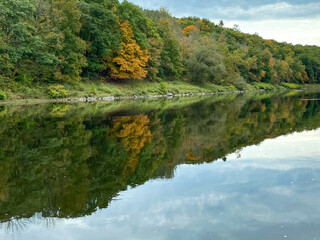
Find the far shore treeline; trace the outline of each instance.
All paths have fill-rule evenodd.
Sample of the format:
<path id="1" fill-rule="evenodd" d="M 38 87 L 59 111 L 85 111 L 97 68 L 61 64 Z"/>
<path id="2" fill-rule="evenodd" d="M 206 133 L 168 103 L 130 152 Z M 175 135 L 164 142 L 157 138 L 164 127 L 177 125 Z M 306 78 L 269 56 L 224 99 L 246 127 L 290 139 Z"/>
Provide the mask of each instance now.
<path id="1" fill-rule="evenodd" d="M 127 1 L 120 3 L 116 0 L 3 0 L 0 4 L 0 87 L 11 83 L 18 84 L 61 84 L 79 81 L 128 83 L 132 80 L 149 81 L 183 81 L 193 83 L 211 83 L 219 85 L 231 85 L 242 91 L 249 84 L 258 82 L 274 84 L 293 83 L 302 84 L 306 83 L 315 84 L 320 83 L 320 47 L 295 45 L 262 39 L 258 34 L 253 35 L 242 33 L 236 25 L 233 29 L 224 27 L 223 21 L 214 23 L 207 19 L 201 19 L 196 17 L 178 18 L 172 17 L 166 9 L 155 10 L 145 10 Z"/>

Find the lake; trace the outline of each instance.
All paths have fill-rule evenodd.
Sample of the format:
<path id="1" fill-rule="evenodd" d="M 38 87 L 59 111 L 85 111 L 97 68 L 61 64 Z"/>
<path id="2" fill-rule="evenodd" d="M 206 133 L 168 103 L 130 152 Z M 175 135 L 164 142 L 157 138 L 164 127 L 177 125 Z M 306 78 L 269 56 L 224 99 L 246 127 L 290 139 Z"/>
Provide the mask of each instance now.
<path id="1" fill-rule="evenodd" d="M 53 240 L 60 239 L 73 240 L 92 239 L 133 240 L 218 239 L 253 240 L 280 239 L 313 240 L 320 239 L 320 115 L 320 93 L 289 92 L 281 94 L 267 92 L 235 95 L 222 95 L 166 99 L 141 99 L 126 101 L 87 103 L 55 103 L 36 105 L 0 105 L 0 239 Z"/>

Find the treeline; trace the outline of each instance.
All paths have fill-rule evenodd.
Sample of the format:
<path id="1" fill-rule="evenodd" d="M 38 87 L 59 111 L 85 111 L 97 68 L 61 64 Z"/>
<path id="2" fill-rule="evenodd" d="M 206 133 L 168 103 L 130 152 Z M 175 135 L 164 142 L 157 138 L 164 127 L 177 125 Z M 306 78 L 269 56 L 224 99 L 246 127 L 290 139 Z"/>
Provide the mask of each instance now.
<path id="1" fill-rule="evenodd" d="M 224 27 L 222 21 L 216 24 L 206 19 L 192 17 L 179 19 L 171 16 L 165 8 L 158 11 L 143 10 L 137 6 L 126 1 L 120 3 L 116 0 L 6 0 L 0 2 L 0 80 L 27 83 L 60 83 L 84 80 L 99 81 L 129 79 L 166 81 L 183 80 L 193 82 L 210 82 L 222 85 L 232 84 L 239 89 L 245 88 L 247 83 L 260 82 L 279 84 L 283 82 L 292 83 L 320 83 L 320 47 L 295 45 L 269 40 L 265 40 L 258 36 L 241 33 L 236 26 L 232 29 Z"/>
<path id="2" fill-rule="evenodd" d="M 223 158 L 228 154 L 247 146 L 258 144 L 268 138 L 272 138 L 297 131 L 312 130 L 320 127 L 320 101 L 301 101 L 301 98 L 318 98 L 319 94 L 314 95 L 290 97 L 274 96 L 270 98 L 259 95 L 252 99 L 242 96 L 217 97 L 205 99 L 184 107 L 175 107 L 164 110 L 139 110 L 131 108 L 115 109 L 109 113 L 107 104 L 94 104 L 84 107 L 80 105 L 57 104 L 25 107 L 0 106 L 0 133 L 2 137 L 0 141 L 0 223 L 11 222 L 16 218 L 30 218 L 39 212 L 43 217 L 53 217 L 66 218 L 90 215 L 98 209 L 106 208 L 114 197 L 129 186 L 134 187 L 156 178 L 172 178 L 176 167 L 181 164 L 199 164 Z"/>

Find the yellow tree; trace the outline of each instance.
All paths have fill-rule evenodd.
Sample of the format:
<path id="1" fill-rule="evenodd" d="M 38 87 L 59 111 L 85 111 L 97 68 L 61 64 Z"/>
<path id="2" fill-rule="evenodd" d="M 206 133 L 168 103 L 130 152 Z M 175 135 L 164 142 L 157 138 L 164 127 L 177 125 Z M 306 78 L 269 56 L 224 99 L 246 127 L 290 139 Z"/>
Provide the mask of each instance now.
<path id="1" fill-rule="evenodd" d="M 147 49 L 142 50 L 134 39 L 134 34 L 131 25 L 127 20 L 123 22 L 118 22 L 119 27 L 121 31 L 122 35 L 121 49 L 116 57 L 112 61 L 112 62 L 109 66 L 111 70 L 110 74 L 112 78 L 121 79 L 135 79 L 140 80 L 146 77 L 147 73 L 146 66 L 149 58 Z"/>
<path id="2" fill-rule="evenodd" d="M 151 144 L 152 134 L 149 128 L 149 123 L 150 121 L 147 115 L 139 115 L 135 116 L 122 117 L 115 119 L 115 123 L 113 129 L 117 136 L 125 145 L 128 152 L 129 159 L 124 171 L 126 176 L 134 172 L 138 163 L 139 159 L 139 155 L 142 149 L 146 144 Z"/>

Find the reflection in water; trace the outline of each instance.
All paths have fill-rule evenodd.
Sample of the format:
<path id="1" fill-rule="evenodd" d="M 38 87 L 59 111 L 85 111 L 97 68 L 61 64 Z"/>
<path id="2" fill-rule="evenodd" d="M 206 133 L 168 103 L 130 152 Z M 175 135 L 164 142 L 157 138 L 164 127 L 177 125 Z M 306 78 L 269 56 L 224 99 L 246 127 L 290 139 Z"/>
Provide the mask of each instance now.
<path id="1" fill-rule="evenodd" d="M 317 94 L 290 97 L 280 96 L 225 96 L 179 101 L 169 100 L 144 102 L 104 104 L 52 104 L 40 106 L 18 107 L 0 106 L 0 217 L 1 225 L 14 231 L 26 228 L 30 232 L 28 225 L 30 221 L 34 226 L 45 223 L 54 227 L 55 222 L 70 219 L 81 225 L 80 217 L 89 216 L 96 219 L 96 224 L 107 221 L 101 219 L 102 212 L 97 210 L 106 208 L 110 205 L 121 205 L 122 211 L 110 208 L 110 216 L 115 210 L 117 218 L 108 220 L 114 224 L 123 222 L 126 218 L 125 213 L 136 214 L 149 204 L 139 198 L 147 193 L 150 201 L 158 202 L 158 208 L 144 216 L 151 221 L 164 221 L 171 213 L 180 218 L 183 227 L 183 214 L 189 215 L 188 210 L 196 209 L 193 215 L 200 218 L 215 221 L 209 217 L 211 211 L 218 215 L 224 212 L 225 204 L 218 207 L 213 203 L 224 201 L 236 201 L 236 197 L 240 197 L 239 183 L 243 182 L 243 187 L 257 189 L 255 185 L 238 177 L 253 174 L 260 174 L 265 181 L 267 177 L 274 179 L 274 172 L 265 171 L 255 172 L 254 166 L 249 166 L 251 173 L 244 173 L 236 163 L 241 160 L 231 160 L 228 166 L 223 164 L 194 166 L 194 164 L 209 163 L 235 152 L 237 157 L 245 158 L 239 149 L 260 143 L 266 139 L 271 139 L 293 132 L 320 128 L 320 102 L 304 100 L 317 98 Z M 182 177 L 177 175 L 167 187 L 182 195 L 185 189 L 195 189 L 196 194 L 188 199 L 189 203 L 173 198 L 169 205 L 161 205 L 160 199 L 169 200 L 152 189 L 141 185 L 151 179 L 164 178 L 169 179 L 173 178 L 176 167 L 182 164 L 191 164 L 183 167 L 189 173 Z M 207 169 L 214 168 L 227 170 L 229 165 L 231 174 L 227 179 L 217 170 L 217 176 L 211 177 Z M 276 187 L 272 185 L 268 191 L 275 193 L 291 194 L 282 183 L 283 178 Z M 228 237 L 206 230 L 199 239 L 208 239 L 216 237 L 223 239 Z M 217 181 L 215 190 L 222 187 L 224 181 L 226 189 L 218 194 L 212 194 L 210 181 Z M 205 203 L 213 208 L 208 212 L 204 212 L 191 206 Z M 144 187 L 148 188 L 141 195 L 127 196 L 118 202 L 111 199 L 138 192 Z M 159 235 L 159 239 L 177 239 L 182 235 L 176 234 L 164 236 Z M 241 216 L 244 210 L 239 206 L 229 202 Z M 243 231 L 247 227 L 254 230 L 256 226 L 241 226 L 237 231 Z M 122 193 L 129 187 L 136 187 L 136 191 Z M 192 229 L 189 236 L 195 236 L 197 229 Z M 264 193 L 260 192 L 257 197 L 260 201 Z M 206 176 L 210 182 L 202 184 Z M 164 181 L 157 181 L 154 185 L 161 185 Z M 238 188 L 234 188 L 227 181 L 231 181 Z M 271 217 L 267 209 L 264 217 Z M 248 203 L 254 208 L 253 198 Z M 313 174 L 313 178 L 317 177 L 318 172 Z M 187 204 L 184 209 L 180 204 Z M 164 217 L 161 212 L 169 214 Z M 203 224 L 209 228 L 210 223 Z M 272 145 L 271 151 L 277 147 Z M 239 198 L 239 202 L 247 201 Z M 199 168 L 204 174 L 198 173 Z M 153 214 L 153 220 L 148 214 Z M 223 221 L 233 221 L 227 218 Z M 288 176 L 280 175 L 289 178 L 290 170 Z M 201 178 L 201 183 L 196 181 Z M 143 202 L 141 207 L 139 201 Z"/>

